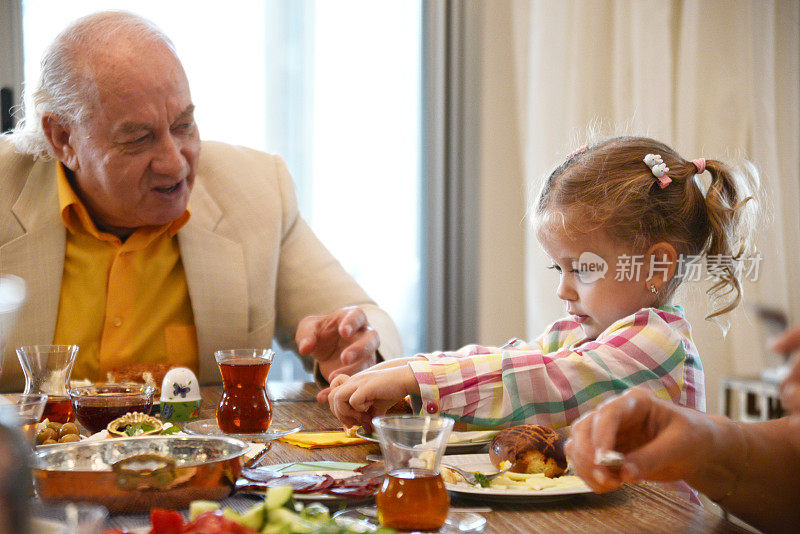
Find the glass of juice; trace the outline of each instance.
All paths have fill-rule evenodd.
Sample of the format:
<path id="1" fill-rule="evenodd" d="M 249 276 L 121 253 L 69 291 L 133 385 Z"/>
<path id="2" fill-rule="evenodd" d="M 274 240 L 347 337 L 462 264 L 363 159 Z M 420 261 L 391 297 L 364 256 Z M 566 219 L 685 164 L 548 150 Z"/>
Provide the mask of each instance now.
<path id="1" fill-rule="evenodd" d="M 449 497 L 440 474 L 440 462 L 453 426 L 453 419 L 424 415 L 393 415 L 377 417 L 371 420 L 380 444 L 387 470 L 387 475 L 376 496 L 378 518 L 382 525 L 400 530 L 425 531 L 437 531 L 446 521 L 449 509 Z"/>
<path id="2" fill-rule="evenodd" d="M 272 415 L 271 403 L 266 392 L 267 378 L 274 354 L 271 349 L 234 349 L 215 351 L 215 358 L 221 372 L 223 384 L 223 394 L 216 411 L 217 423 L 222 432 L 232 434 L 264 433 L 270 427 Z"/>
<path id="3" fill-rule="evenodd" d="M 60 423 L 72 422 L 75 418 L 68 392 L 68 386 L 70 375 L 78 353 L 79 348 L 75 345 L 34 345 L 18 347 L 16 351 L 26 380 L 24 394 L 46 394 L 48 398 L 41 418 Z"/>

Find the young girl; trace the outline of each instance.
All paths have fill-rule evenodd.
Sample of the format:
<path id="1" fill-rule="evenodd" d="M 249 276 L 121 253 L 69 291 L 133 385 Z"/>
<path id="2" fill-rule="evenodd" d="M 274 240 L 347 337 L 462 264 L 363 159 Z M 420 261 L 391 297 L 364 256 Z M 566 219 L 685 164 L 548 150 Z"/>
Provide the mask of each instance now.
<path id="1" fill-rule="evenodd" d="M 557 428 L 568 424 L 606 398 L 639 384 L 651 390 L 659 397 L 699 410 L 705 410 L 703 371 L 682 307 L 670 304 L 679 283 L 697 273 L 692 269 L 705 256 L 708 274 L 715 282 L 709 292 L 716 309 L 706 318 L 716 317 L 737 307 L 742 294 L 737 262 L 750 252 L 756 203 L 751 198 L 758 180 L 752 169 L 736 170 L 716 160 L 686 160 L 666 145 L 646 137 L 617 137 L 577 150 L 555 169 L 544 184 L 534 208 L 534 225 L 541 244 L 561 278 L 555 294 L 564 302 L 569 316 L 552 324 L 531 344 L 513 340 L 499 349 L 472 345 L 453 352 L 441 352 L 385 362 L 352 376 L 338 375 L 320 396 L 345 425 L 365 425 L 409 393 L 423 412 L 444 414 L 470 426 L 501 427 L 524 423 L 546 424 Z M 700 178 L 706 171 L 712 178 L 706 190 Z"/>

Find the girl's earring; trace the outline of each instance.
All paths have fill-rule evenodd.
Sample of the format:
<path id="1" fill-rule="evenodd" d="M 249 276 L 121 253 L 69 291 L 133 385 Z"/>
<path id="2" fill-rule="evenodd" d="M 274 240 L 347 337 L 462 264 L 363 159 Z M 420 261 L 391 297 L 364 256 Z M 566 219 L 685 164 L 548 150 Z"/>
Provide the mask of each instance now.
<path id="1" fill-rule="evenodd" d="M 651 293 L 656 294 L 657 294 L 659 290 L 658 289 L 654 283 L 651 283 L 649 286 Z"/>

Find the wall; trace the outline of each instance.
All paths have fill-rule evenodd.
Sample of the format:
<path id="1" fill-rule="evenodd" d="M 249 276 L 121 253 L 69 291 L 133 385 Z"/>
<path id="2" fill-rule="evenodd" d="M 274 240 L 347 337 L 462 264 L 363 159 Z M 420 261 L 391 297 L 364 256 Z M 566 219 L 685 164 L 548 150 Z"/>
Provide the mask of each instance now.
<path id="1" fill-rule="evenodd" d="M 19 51 L 21 40 L 20 8 L 18 0 L 0 0 L 0 87 L 19 87 L 19 83 L 22 78 L 22 72 L 21 55 Z M 14 96 L 14 103 L 19 104 L 20 96 L 15 89 Z"/>
<path id="2" fill-rule="evenodd" d="M 519 2 L 506 0 L 499 2 L 481 2 L 481 81 L 480 120 L 479 249 L 478 331 L 474 341 L 484 344 L 499 346 L 512 337 L 525 337 L 525 297 L 524 276 L 525 254 L 524 216 L 526 207 L 525 194 L 524 139 L 521 134 L 525 116 L 523 92 L 526 55 L 517 52 L 527 49 L 524 32 L 517 31 Z"/>

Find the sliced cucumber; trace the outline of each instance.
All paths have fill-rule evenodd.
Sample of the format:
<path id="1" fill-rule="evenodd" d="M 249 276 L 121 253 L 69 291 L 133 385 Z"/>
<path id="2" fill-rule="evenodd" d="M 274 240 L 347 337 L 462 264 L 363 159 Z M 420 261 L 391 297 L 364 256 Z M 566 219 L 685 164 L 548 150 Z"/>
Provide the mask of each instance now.
<path id="1" fill-rule="evenodd" d="M 291 530 L 290 525 L 286 524 L 271 523 L 267 523 L 261 531 L 261 534 L 290 534 Z"/>
<path id="2" fill-rule="evenodd" d="M 261 530 L 264 525 L 266 516 L 266 511 L 264 503 L 259 503 L 252 506 L 240 515 L 239 523 L 244 526 L 253 530 Z"/>
<path id="3" fill-rule="evenodd" d="M 241 514 L 237 512 L 231 508 L 225 507 L 222 512 L 222 516 L 225 518 L 235 522 L 241 524 Z"/>
<path id="4" fill-rule="evenodd" d="M 266 510 L 270 511 L 279 508 L 289 501 L 292 497 L 293 491 L 292 487 L 288 485 L 281 485 L 268 488 L 265 499 Z"/>
<path id="5" fill-rule="evenodd" d="M 189 506 L 189 521 L 193 520 L 199 515 L 206 512 L 211 511 L 217 510 L 220 508 L 220 504 L 214 501 L 200 500 L 192 501 Z"/>
<path id="6" fill-rule="evenodd" d="M 268 523 L 279 524 L 287 524 L 291 525 L 299 521 L 299 515 L 284 508 L 280 507 L 268 511 L 268 517 L 267 519 Z"/>

